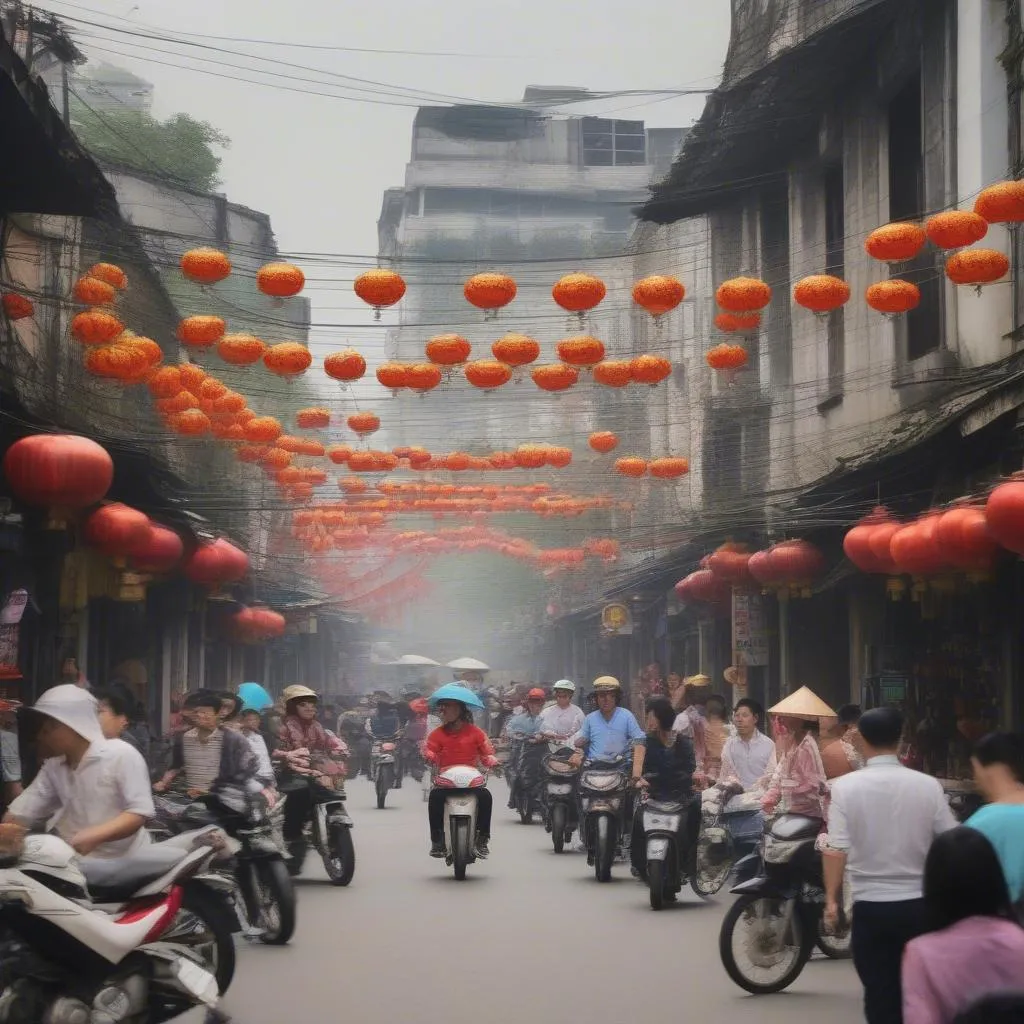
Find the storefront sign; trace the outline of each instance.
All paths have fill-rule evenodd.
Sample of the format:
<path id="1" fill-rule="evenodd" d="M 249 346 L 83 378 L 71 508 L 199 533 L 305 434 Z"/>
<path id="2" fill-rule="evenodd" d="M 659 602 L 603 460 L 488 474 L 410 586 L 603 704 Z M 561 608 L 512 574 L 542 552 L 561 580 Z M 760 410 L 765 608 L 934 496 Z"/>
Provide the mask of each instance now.
<path id="1" fill-rule="evenodd" d="M 733 589 L 732 618 L 734 662 L 736 666 L 767 666 L 769 661 L 768 638 L 763 600 L 760 594 L 743 592 Z"/>
<path id="2" fill-rule="evenodd" d="M 601 614 L 601 623 L 603 632 L 619 635 L 631 635 L 633 627 L 629 607 L 622 603 L 613 603 L 604 607 Z"/>

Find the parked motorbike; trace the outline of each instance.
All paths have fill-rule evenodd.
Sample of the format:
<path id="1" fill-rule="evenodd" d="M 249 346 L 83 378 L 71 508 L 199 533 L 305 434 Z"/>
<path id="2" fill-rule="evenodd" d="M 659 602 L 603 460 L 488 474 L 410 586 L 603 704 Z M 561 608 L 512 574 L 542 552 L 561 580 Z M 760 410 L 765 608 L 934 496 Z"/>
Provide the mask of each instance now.
<path id="1" fill-rule="evenodd" d="M 510 784 L 510 799 L 520 818 L 521 824 L 532 824 L 534 812 L 542 810 L 538 793 L 541 779 L 541 765 L 546 751 L 545 742 L 538 738 L 516 737 L 513 743 L 513 774 Z"/>
<path id="2" fill-rule="evenodd" d="M 477 799 L 472 790 L 486 786 L 486 776 L 475 767 L 467 766 L 454 766 L 435 774 L 434 786 L 441 789 L 455 790 L 445 796 L 443 830 L 446 853 L 445 864 L 453 867 L 456 880 L 465 880 L 468 865 L 476 861 L 475 842 L 477 827 Z"/>
<path id="3" fill-rule="evenodd" d="M 680 841 L 685 834 L 685 821 L 690 805 L 689 800 L 656 800 L 643 793 L 638 808 L 641 818 L 645 841 L 646 859 L 646 878 L 649 888 L 651 909 L 662 910 L 666 902 L 674 901 L 681 888 L 694 874 L 695 853 Z"/>
<path id="4" fill-rule="evenodd" d="M 374 782 L 378 809 L 384 809 L 388 792 L 397 785 L 397 743 L 395 738 L 375 740 L 371 753 L 371 775 Z"/>
<path id="5" fill-rule="evenodd" d="M 756 853 L 763 833 L 764 819 L 762 811 L 745 807 L 742 801 L 730 800 L 728 794 L 723 794 L 721 800 L 706 801 L 703 805 L 701 828 L 697 844 L 695 870 L 691 880 L 691 886 L 696 894 L 705 897 L 716 895 L 724 886 L 735 869 L 739 875 L 738 881 L 745 881 L 761 869 L 758 858 L 750 856 Z M 740 864 L 745 866 L 740 874 Z"/>
<path id="6" fill-rule="evenodd" d="M 788 814 L 780 816 L 767 824 L 761 846 L 762 871 L 755 877 L 733 887 L 730 891 L 739 897 L 726 914 L 721 927 L 719 943 L 721 960 L 729 976 L 738 986 L 753 994 L 769 994 L 784 990 L 799 977 L 816 944 L 827 955 L 836 959 L 850 956 L 850 888 L 844 885 L 844 905 L 834 934 L 826 934 L 821 926 L 825 896 L 820 853 L 814 847 L 821 824 L 817 819 Z"/>
<path id="7" fill-rule="evenodd" d="M 580 823 L 582 837 L 586 845 L 588 866 L 594 866 L 596 879 L 600 882 L 610 882 L 612 865 L 625 835 L 627 792 L 626 762 L 623 757 L 610 762 L 593 762 L 584 766 L 579 779 Z"/>
<path id="8" fill-rule="evenodd" d="M 78 858 L 71 846 L 53 835 L 30 835 L 0 856 L 0 1024 L 84 1024 L 168 1021 L 199 1006 L 213 1011 L 234 973 L 233 916 L 220 886 L 220 877 L 206 874 L 223 851 L 226 836 L 217 828 L 190 833 L 118 858 Z"/>
<path id="9" fill-rule="evenodd" d="M 321 857 L 331 883 L 338 886 L 347 886 L 353 878 L 356 864 L 352 835 L 353 821 L 347 813 L 344 802 L 344 790 L 329 787 L 313 776 L 300 776 L 281 786 L 287 792 L 307 787 L 310 794 L 311 811 L 305 824 L 302 839 L 287 844 L 291 858 L 287 863 L 289 872 L 294 876 L 300 875 L 310 843 Z"/>
<path id="10" fill-rule="evenodd" d="M 578 822 L 576 790 L 580 771 L 578 767 L 570 764 L 565 755 L 572 752 L 560 747 L 542 759 L 543 790 L 543 804 L 545 828 L 551 834 L 554 851 L 560 854 L 571 839 Z"/>

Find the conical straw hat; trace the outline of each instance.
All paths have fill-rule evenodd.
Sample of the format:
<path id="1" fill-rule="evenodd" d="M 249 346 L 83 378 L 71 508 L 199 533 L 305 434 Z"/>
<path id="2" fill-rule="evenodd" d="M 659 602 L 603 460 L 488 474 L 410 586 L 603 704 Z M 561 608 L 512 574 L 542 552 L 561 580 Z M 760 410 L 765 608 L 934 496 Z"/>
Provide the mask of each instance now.
<path id="1" fill-rule="evenodd" d="M 827 718 L 836 717 L 836 712 L 817 696 L 805 685 L 769 709 L 769 713 L 790 716 L 798 718 Z"/>

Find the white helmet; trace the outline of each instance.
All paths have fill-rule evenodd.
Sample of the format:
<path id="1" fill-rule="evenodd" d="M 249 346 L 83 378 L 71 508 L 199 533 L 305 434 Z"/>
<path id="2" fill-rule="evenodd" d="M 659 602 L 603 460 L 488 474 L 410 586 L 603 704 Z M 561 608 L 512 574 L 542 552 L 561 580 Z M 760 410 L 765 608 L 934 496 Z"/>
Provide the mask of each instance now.
<path id="1" fill-rule="evenodd" d="M 554 683 L 552 689 L 555 690 L 564 690 L 571 693 L 575 692 L 576 688 L 575 684 L 571 680 L 565 679 L 561 679 Z"/>

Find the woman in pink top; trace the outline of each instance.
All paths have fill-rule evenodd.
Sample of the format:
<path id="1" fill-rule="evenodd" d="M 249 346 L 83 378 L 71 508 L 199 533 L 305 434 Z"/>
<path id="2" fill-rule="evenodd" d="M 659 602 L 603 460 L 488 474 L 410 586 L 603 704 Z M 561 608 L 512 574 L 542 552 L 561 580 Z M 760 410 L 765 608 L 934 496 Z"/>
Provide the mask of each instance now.
<path id="1" fill-rule="evenodd" d="M 973 829 L 962 826 L 943 833 L 934 840 L 925 863 L 923 885 L 926 907 L 933 931 L 907 943 L 902 964 L 903 1011 L 904 1024 L 950 1024 L 962 1009 L 988 993 L 1019 988 L 1024 984 L 1024 932 L 1012 918 L 1010 898 L 997 855 L 985 836 Z"/>

